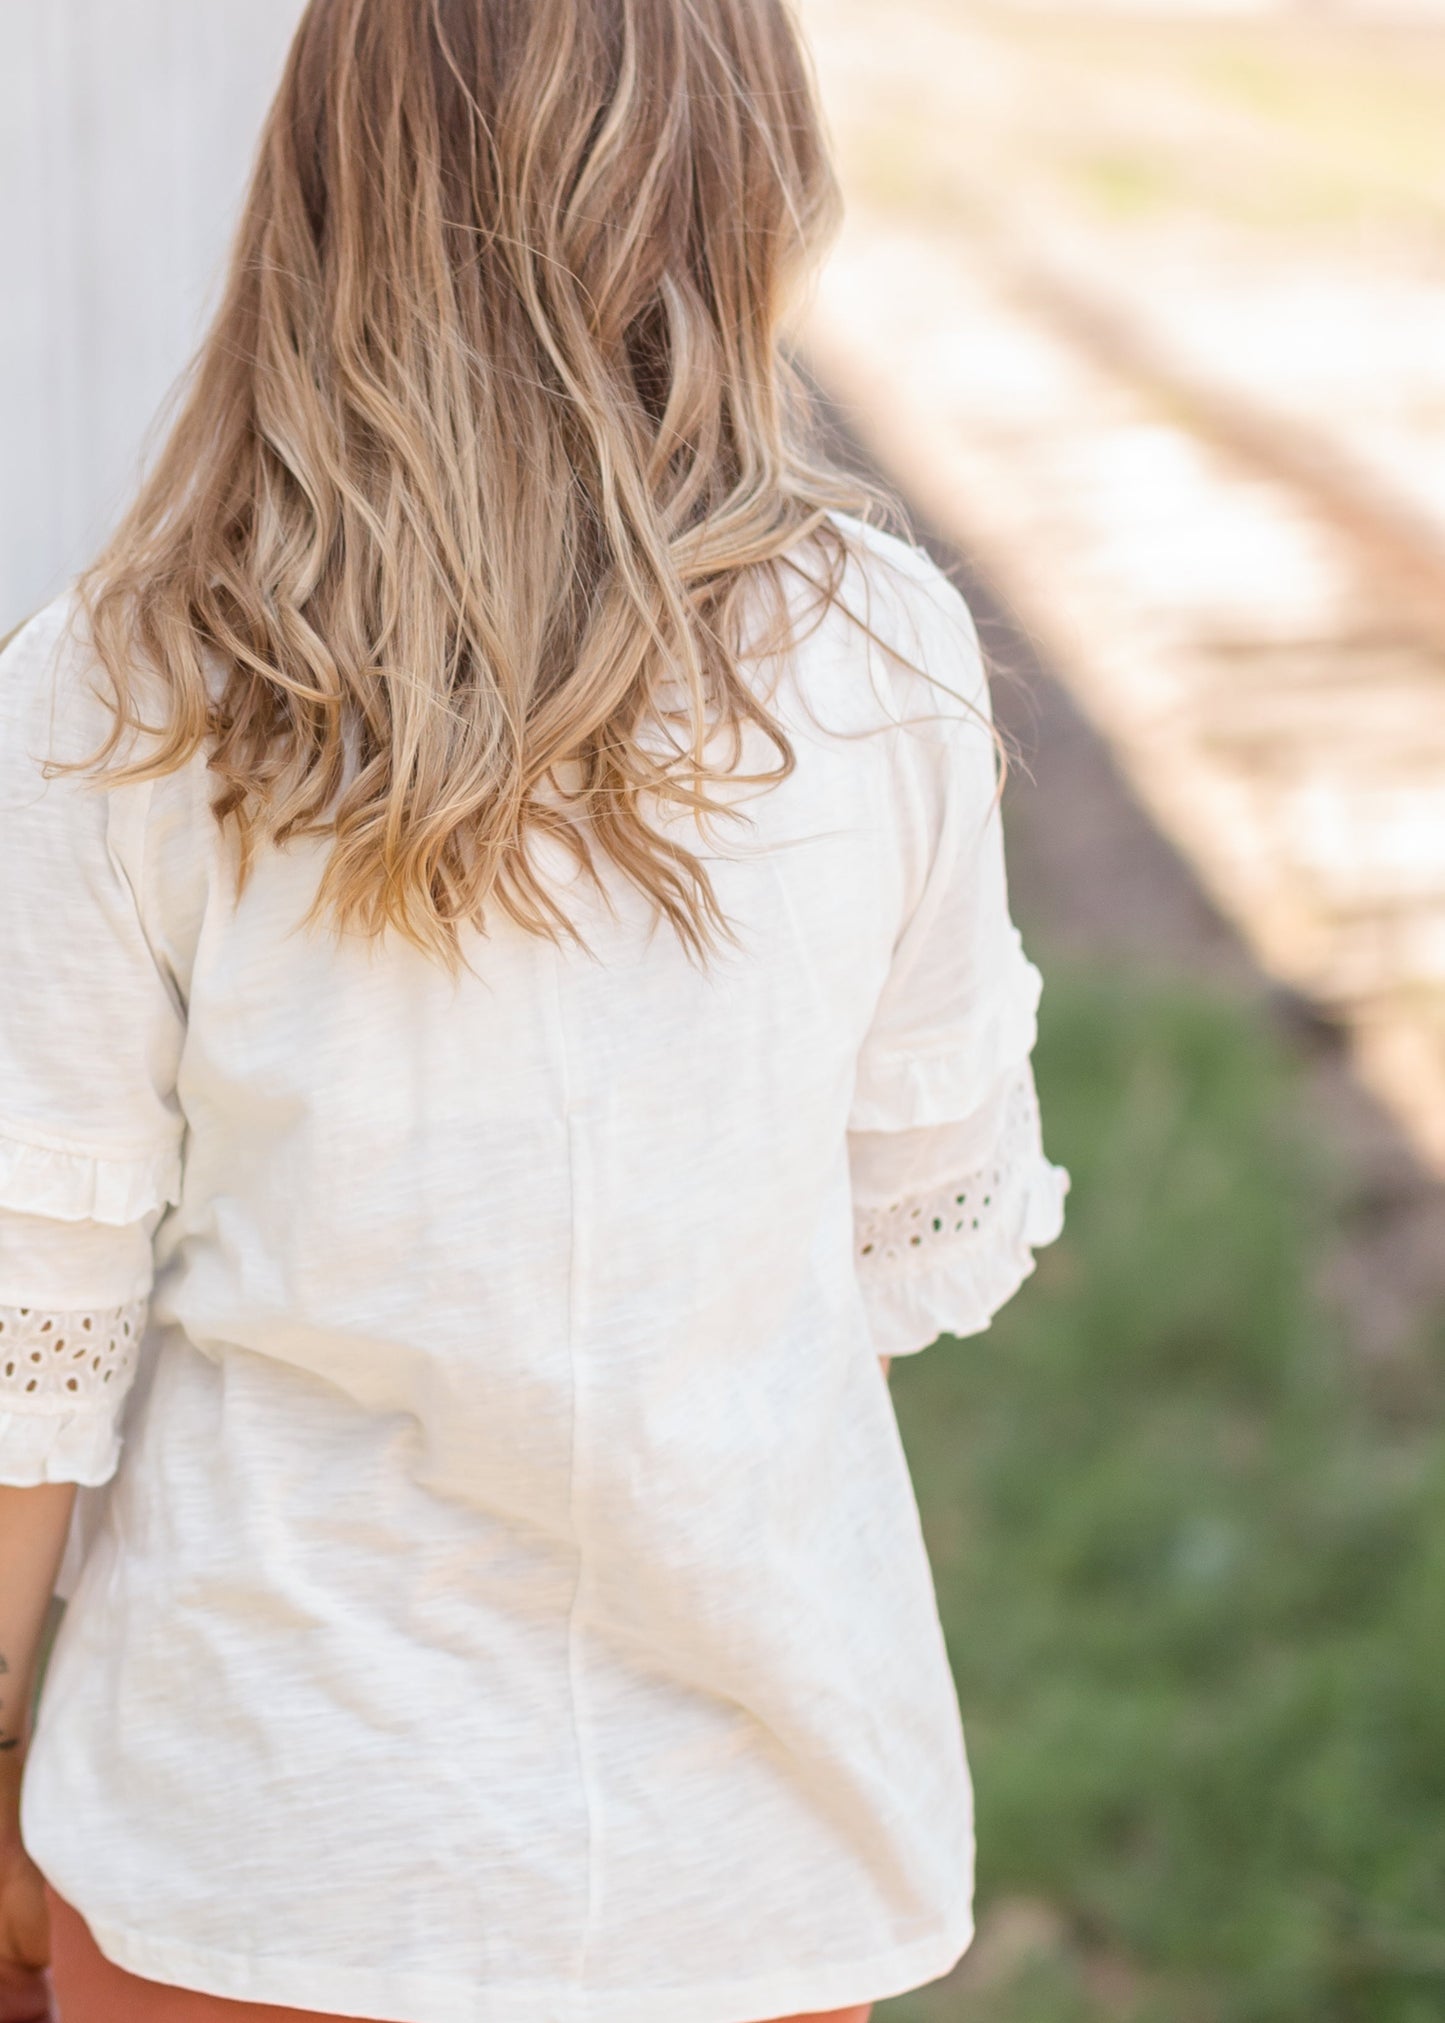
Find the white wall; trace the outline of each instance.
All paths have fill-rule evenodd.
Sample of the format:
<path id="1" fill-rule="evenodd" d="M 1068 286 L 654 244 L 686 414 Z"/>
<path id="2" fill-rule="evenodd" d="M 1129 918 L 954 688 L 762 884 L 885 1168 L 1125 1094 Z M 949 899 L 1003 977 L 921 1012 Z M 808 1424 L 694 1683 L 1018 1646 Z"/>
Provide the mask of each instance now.
<path id="1" fill-rule="evenodd" d="M 0 0 L 0 636 L 45 601 L 90 556 L 134 481 L 147 428 L 200 334 L 264 109 L 275 83 L 302 0 Z"/>

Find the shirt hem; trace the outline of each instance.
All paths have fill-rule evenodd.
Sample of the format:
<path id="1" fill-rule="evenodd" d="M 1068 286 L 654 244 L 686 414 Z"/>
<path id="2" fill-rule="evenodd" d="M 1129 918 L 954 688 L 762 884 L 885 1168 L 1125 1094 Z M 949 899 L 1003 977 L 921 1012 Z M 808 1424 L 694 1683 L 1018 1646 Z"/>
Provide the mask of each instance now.
<path id="1" fill-rule="evenodd" d="M 116 1925 L 87 1921 L 98 1948 L 112 1963 L 139 1977 L 228 1999 L 303 2008 L 380 2023 L 676 2023 L 684 2013 L 690 2023 L 766 2023 L 792 2015 L 887 2000 L 946 1976 L 968 1949 L 975 1931 L 971 1905 L 960 1919 L 923 1939 L 882 1954 L 747 1980 L 652 1989 L 588 1989 L 565 1983 L 517 1983 L 477 1988 L 452 1977 L 404 1975 L 394 1978 L 302 1961 L 248 1957 L 198 1949 Z"/>

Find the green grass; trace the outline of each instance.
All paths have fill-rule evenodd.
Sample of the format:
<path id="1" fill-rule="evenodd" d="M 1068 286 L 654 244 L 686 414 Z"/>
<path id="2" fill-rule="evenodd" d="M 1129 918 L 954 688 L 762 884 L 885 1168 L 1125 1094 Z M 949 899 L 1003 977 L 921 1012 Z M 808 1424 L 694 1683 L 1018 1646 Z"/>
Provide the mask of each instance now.
<path id="1" fill-rule="evenodd" d="M 1338 1173 L 1317 1136 L 1288 1051 L 1256 1011 L 1182 985 L 1049 964 L 1037 1067 L 1048 1149 L 1073 1172 L 1068 1231 L 986 1335 L 939 1345 L 894 1370 L 895 1393 L 932 1553 L 978 1793 L 980 1933 L 1021 1901 L 1054 1914 L 1041 1939 L 972 1993 L 969 1973 L 878 2009 L 879 2023 L 1436 2023 L 1445 2012 L 1445 1466 L 1438 1324 L 1422 1334 L 1413 1411 L 1386 1405 L 1311 1287 L 1339 1211 Z"/>

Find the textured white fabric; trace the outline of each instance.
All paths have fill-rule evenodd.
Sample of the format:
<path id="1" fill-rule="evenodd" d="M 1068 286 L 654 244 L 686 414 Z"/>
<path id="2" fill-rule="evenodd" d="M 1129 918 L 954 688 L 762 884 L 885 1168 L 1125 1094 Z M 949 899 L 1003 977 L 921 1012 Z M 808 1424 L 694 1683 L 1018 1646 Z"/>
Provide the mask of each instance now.
<path id="1" fill-rule="evenodd" d="M 118 1420 L 121 1404 L 133 1381 L 146 1301 L 136 1300 L 114 1308 L 95 1310 L 0 1307 L 0 1449 L 7 1483 L 26 1486 L 45 1481 L 71 1481 L 98 1487 L 112 1476 L 119 1458 Z"/>
<path id="2" fill-rule="evenodd" d="M 1043 1158 L 1024 1080 L 1040 984 L 1009 918 L 984 677 L 965 607 L 922 555 L 857 528 L 847 602 L 941 690 L 832 611 L 787 665 L 750 664 L 799 757 L 780 786 L 728 786 L 748 826 L 653 817 L 702 852 L 738 940 L 700 971 L 618 875 L 596 895 L 554 843 L 537 845 L 590 947 L 558 947 L 497 921 L 456 980 L 405 946 L 302 931 L 325 844 L 264 853 L 238 905 L 203 766 L 100 793 L 39 763 L 90 749 L 105 721 L 63 603 L 37 618 L 0 661 L 0 932 L 8 967 L 0 1005 L 0 1291 L 61 1313 L 150 1297 L 133 1383 L 109 1423 L 124 1449 L 109 1481 L 80 1491 L 68 1610 L 52 1655 L 24 1788 L 23 1826 L 36 1860 L 121 1965 L 221 1995 L 411 2023 L 733 2023 L 884 1998 L 947 1972 L 972 1934 L 973 1822 L 964 1740 L 911 1485 L 879 1356 L 980 1326 L 1056 1226 L 1065 1177 Z M 901 1269 L 893 1235 L 862 1258 L 860 1229 L 891 1230 L 901 1199 L 989 1168 L 1004 1205 L 963 1242 Z M 37 1417 L 15 1400 L 0 1427 L 0 1479 L 34 1479 Z M 773 747 L 748 733 L 742 770 L 771 768 Z"/>
<path id="3" fill-rule="evenodd" d="M 47 1307 L 60 1311 L 119 1307 L 145 1299 L 153 1279 L 153 1236 L 160 1216 L 153 1211 L 137 1221 L 107 1224 L 87 1219 L 65 1221 L 0 1207 L 0 1305 Z"/>
<path id="4" fill-rule="evenodd" d="M 137 1371 L 153 1265 L 152 1245 L 159 1212 L 149 1211 L 136 1222 L 104 1223 L 87 1218 L 63 1220 L 29 1214 L 0 1207 L 0 1481 L 25 1486 L 47 1481 L 72 1481 L 98 1489 L 113 1477 L 120 1455 L 120 1420 Z M 90 1205 L 96 1200 L 89 1175 L 81 1174 L 61 1206 Z M 81 1538 L 74 1538 L 68 1559 L 76 1559 Z"/>
<path id="5" fill-rule="evenodd" d="M 945 1331 L 959 1337 L 981 1331 L 1034 1269 L 1033 1250 L 1059 1237 L 1070 1176 L 1043 1156 L 1037 1097 L 1031 1067 L 1024 1062 L 983 1110 L 989 1133 L 981 1148 L 975 1120 L 898 1134 L 918 1159 L 918 1175 L 941 1169 L 947 1177 L 873 1201 L 883 1175 L 898 1168 L 900 1148 L 881 1134 L 855 1135 L 851 1149 L 857 1270 L 879 1353 L 899 1357 L 927 1348 Z"/>

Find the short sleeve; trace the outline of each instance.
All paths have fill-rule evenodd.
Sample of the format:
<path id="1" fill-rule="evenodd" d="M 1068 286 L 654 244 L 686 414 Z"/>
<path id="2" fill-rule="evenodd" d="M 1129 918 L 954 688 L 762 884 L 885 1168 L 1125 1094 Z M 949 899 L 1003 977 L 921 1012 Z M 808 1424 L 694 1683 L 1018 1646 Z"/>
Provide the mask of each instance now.
<path id="1" fill-rule="evenodd" d="M 904 855 L 903 916 L 885 983 L 860 1054 L 849 1123 L 855 1130 L 886 1131 L 958 1119 L 976 1109 L 1005 1069 L 1032 1050 L 1042 982 L 1010 917 L 990 691 L 972 618 L 962 597 L 934 570 L 915 591 L 907 650 L 948 690 L 931 693 L 921 681 L 911 691 L 896 737 Z"/>
<path id="2" fill-rule="evenodd" d="M 30 621 L 0 656 L 0 937 L 6 976 L 0 995 L 0 1482 L 105 1481 L 117 1463 L 119 1414 L 132 1377 L 152 1279 L 151 1237 L 167 1205 L 179 1199 L 183 1123 L 175 1087 L 185 1017 L 175 986 L 153 953 L 141 907 L 151 783 L 108 786 L 85 774 L 47 774 L 48 761 L 86 757 L 107 728 L 104 708 L 63 602 Z"/>
<path id="3" fill-rule="evenodd" d="M 925 607 L 914 630 L 920 663 L 953 691 L 935 702 L 936 718 L 899 729 L 905 900 L 889 970 L 859 1057 L 848 1126 L 857 1272 L 879 1355 L 907 1355 L 948 1334 L 978 1333 L 1034 1268 L 1033 1250 L 1059 1235 L 1069 1175 L 1045 1156 L 1032 1062 L 1042 982 L 1010 914 L 990 693 L 973 623 L 962 598 L 934 571 L 918 593 Z"/>

